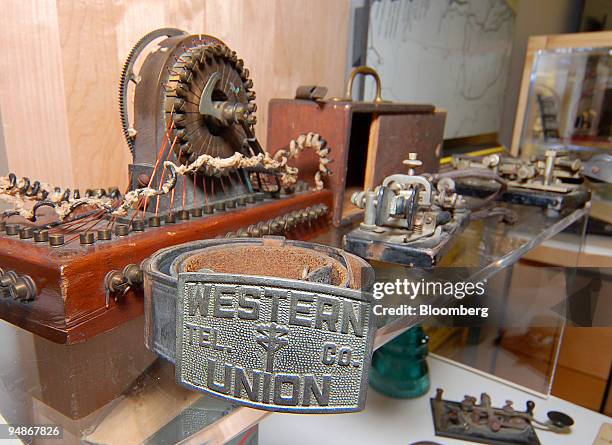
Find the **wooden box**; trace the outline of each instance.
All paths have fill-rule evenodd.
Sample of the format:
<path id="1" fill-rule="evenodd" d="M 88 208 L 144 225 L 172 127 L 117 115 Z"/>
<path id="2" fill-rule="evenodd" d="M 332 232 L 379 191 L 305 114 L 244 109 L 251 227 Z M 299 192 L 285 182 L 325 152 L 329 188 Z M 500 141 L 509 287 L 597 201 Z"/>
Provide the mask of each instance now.
<path id="1" fill-rule="evenodd" d="M 332 161 L 328 166 L 332 174 L 324 179 L 327 188 L 331 189 L 334 195 L 333 224 L 337 226 L 343 221 L 360 214 L 361 210 L 349 203 L 353 191 L 376 188 L 387 175 L 408 171 L 401 161 L 408 159 L 408 153 L 416 152 L 423 165 L 416 173 L 437 172 L 443 136 L 446 112 L 432 106 L 386 102 L 338 101 L 334 100 L 318 101 L 295 99 L 272 99 L 269 104 L 268 129 L 268 150 L 273 153 L 288 146 L 290 140 L 309 132 L 318 133 L 331 149 L 329 157 Z M 300 170 L 300 179 L 312 182 L 318 167 L 317 155 L 304 151 L 296 164 Z"/>

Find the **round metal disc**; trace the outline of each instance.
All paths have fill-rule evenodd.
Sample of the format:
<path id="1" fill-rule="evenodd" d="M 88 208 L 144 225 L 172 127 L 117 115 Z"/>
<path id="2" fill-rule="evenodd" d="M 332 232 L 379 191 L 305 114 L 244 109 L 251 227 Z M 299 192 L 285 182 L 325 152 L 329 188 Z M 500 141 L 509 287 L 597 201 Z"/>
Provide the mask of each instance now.
<path id="1" fill-rule="evenodd" d="M 562 428 L 571 426 L 574 424 L 574 420 L 568 415 L 564 413 L 556 411 L 548 411 L 547 415 L 550 421 L 556 426 Z"/>

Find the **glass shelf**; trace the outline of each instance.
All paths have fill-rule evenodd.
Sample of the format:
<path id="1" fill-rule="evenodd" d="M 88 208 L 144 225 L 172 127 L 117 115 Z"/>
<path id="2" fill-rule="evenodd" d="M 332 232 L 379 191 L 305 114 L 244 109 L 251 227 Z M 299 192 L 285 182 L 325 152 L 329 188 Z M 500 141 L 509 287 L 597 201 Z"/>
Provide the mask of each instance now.
<path id="1" fill-rule="evenodd" d="M 111 443 L 199 443 L 220 444 L 228 442 L 241 434 L 255 434 L 254 427 L 269 413 L 233 405 L 216 398 L 187 390 L 176 383 L 173 366 L 145 349 L 143 337 L 143 321 L 141 317 L 81 344 L 59 346 L 0 320 L 0 412 L 9 424 L 48 423 L 64 425 L 64 442 Z M 471 221 L 443 259 L 441 266 L 473 267 L 479 280 L 492 277 L 511 266 L 530 251 L 574 223 L 587 220 L 589 206 L 555 218 L 547 217 L 541 209 L 523 206 L 509 206 L 518 214 L 518 222 L 510 227 L 493 219 Z M 383 318 L 374 340 L 376 349 L 411 327 L 423 321 L 423 316 Z M 351 225 L 329 230 L 312 241 L 337 246 L 341 245 L 342 236 L 351 229 Z"/>

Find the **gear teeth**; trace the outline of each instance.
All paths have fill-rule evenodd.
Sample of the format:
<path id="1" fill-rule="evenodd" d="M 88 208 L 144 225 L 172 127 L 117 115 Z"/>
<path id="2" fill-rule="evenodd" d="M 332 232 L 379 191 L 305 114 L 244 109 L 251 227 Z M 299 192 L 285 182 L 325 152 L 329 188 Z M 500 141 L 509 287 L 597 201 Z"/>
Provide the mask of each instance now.
<path id="1" fill-rule="evenodd" d="M 185 142 L 179 146 L 179 152 L 185 154 L 185 155 L 192 154 L 193 152 L 193 148 L 191 143 L 189 142 Z"/>
<path id="2" fill-rule="evenodd" d="M 187 131 L 183 128 L 176 130 L 175 134 L 178 139 L 178 140 L 182 141 L 187 142 Z"/>
<path id="3" fill-rule="evenodd" d="M 184 69 L 180 71 L 178 77 L 181 82 L 186 83 L 190 81 L 192 77 L 192 72 L 189 70 Z"/>
<path id="4" fill-rule="evenodd" d="M 208 46 L 204 48 L 204 49 L 202 57 L 202 61 L 204 64 L 206 60 L 212 60 L 212 59 L 214 56 L 214 50 L 212 46 Z"/>
<path id="5" fill-rule="evenodd" d="M 174 153 L 178 156 L 181 163 L 193 162 L 203 153 L 197 131 L 193 131 L 195 127 L 191 124 L 201 125 L 205 119 L 197 120 L 200 115 L 186 114 L 187 109 L 192 110 L 194 91 L 198 91 L 202 86 L 194 82 L 202 80 L 201 75 L 211 70 L 216 70 L 225 64 L 232 68 L 241 80 L 235 85 L 229 85 L 229 88 L 235 88 L 236 97 L 246 107 L 244 120 L 247 127 L 254 133 L 254 126 L 257 121 L 255 114 L 257 106 L 253 101 L 256 97 L 255 92 L 251 90 L 254 82 L 249 78 L 250 72 L 244 65 L 244 61 L 238 58 L 237 54 L 225 45 L 217 42 L 200 43 L 194 40 L 192 48 L 184 49 L 172 67 L 172 73 L 168 78 L 166 86 L 165 103 L 167 119 L 172 119 L 174 123 L 173 137 L 178 141 L 173 148 Z M 250 148 L 248 141 L 245 147 L 239 148 L 232 145 L 233 149 L 239 151 Z M 195 65 L 199 65 L 196 72 Z"/>
<path id="6" fill-rule="evenodd" d="M 193 58 L 188 58 L 184 63 L 184 68 L 188 70 L 193 70 L 197 62 L 197 60 Z"/>
<path id="7" fill-rule="evenodd" d="M 172 118 L 177 128 L 181 128 L 185 127 L 186 123 L 186 118 L 185 114 L 175 112 L 172 114 Z"/>
<path id="8" fill-rule="evenodd" d="M 175 89 L 176 95 L 181 98 L 185 98 L 192 94 L 189 89 L 189 86 L 183 83 L 178 83 Z"/>
<path id="9" fill-rule="evenodd" d="M 184 34 L 187 32 L 174 28 L 162 28 L 151 32 L 142 37 L 131 49 L 126 58 L 121 72 L 118 91 L 120 115 L 124 136 L 133 157 L 134 155 L 134 138 L 130 131 L 131 127 L 127 113 L 127 86 L 129 81 L 132 80 L 130 72 L 133 66 L 143 49 L 147 47 L 153 40 L 163 36 L 168 37 Z"/>
<path id="10" fill-rule="evenodd" d="M 184 111 L 185 100 L 181 98 L 177 97 L 176 97 L 172 100 L 166 100 L 166 107 L 165 111 L 168 113 L 180 112 Z"/>
<path id="11" fill-rule="evenodd" d="M 194 60 L 199 62 L 201 59 L 203 54 L 203 50 L 201 47 L 197 47 L 192 53 L 192 57 Z"/>

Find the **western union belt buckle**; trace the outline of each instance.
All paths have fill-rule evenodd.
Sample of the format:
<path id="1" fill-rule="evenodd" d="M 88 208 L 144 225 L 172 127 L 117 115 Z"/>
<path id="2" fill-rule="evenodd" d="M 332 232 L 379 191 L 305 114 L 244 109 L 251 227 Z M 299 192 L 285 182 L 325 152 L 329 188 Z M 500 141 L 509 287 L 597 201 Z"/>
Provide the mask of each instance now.
<path id="1" fill-rule="evenodd" d="M 229 276 L 212 273 L 184 273 L 179 276 L 176 371 L 177 380 L 183 385 L 249 406 L 277 411 L 318 413 L 356 411 L 363 408 L 372 346 L 371 313 L 370 304 L 357 298 L 360 292 L 347 289 L 334 289 L 330 286 L 264 277 L 244 276 Z"/>
<path id="2" fill-rule="evenodd" d="M 177 270 L 176 299 L 176 351 L 163 350 L 165 356 L 174 355 L 177 381 L 188 388 L 217 396 L 238 404 L 273 411 L 304 413 L 335 413 L 359 411 L 364 408 L 375 326 L 370 295 L 355 288 L 329 284 L 331 269 L 322 267 L 313 272 L 315 281 L 278 277 L 213 272 L 199 264 L 199 259 L 191 261 L 194 265 L 187 268 L 176 266 L 197 257 L 181 246 L 172 267 Z M 285 249 L 293 248 L 301 252 L 314 246 L 332 256 L 332 263 L 344 262 L 351 275 L 351 264 L 362 266 L 366 263 L 337 249 L 281 239 Z M 148 330 L 155 338 L 156 332 L 165 332 L 150 319 L 157 309 L 147 303 Z M 254 245 L 272 242 L 265 240 L 235 241 L 231 251 L 240 252 L 240 248 L 249 249 Z M 209 248 L 211 252 L 221 244 L 216 240 L 217 245 Z M 158 342 L 152 340 L 153 350 Z"/>

